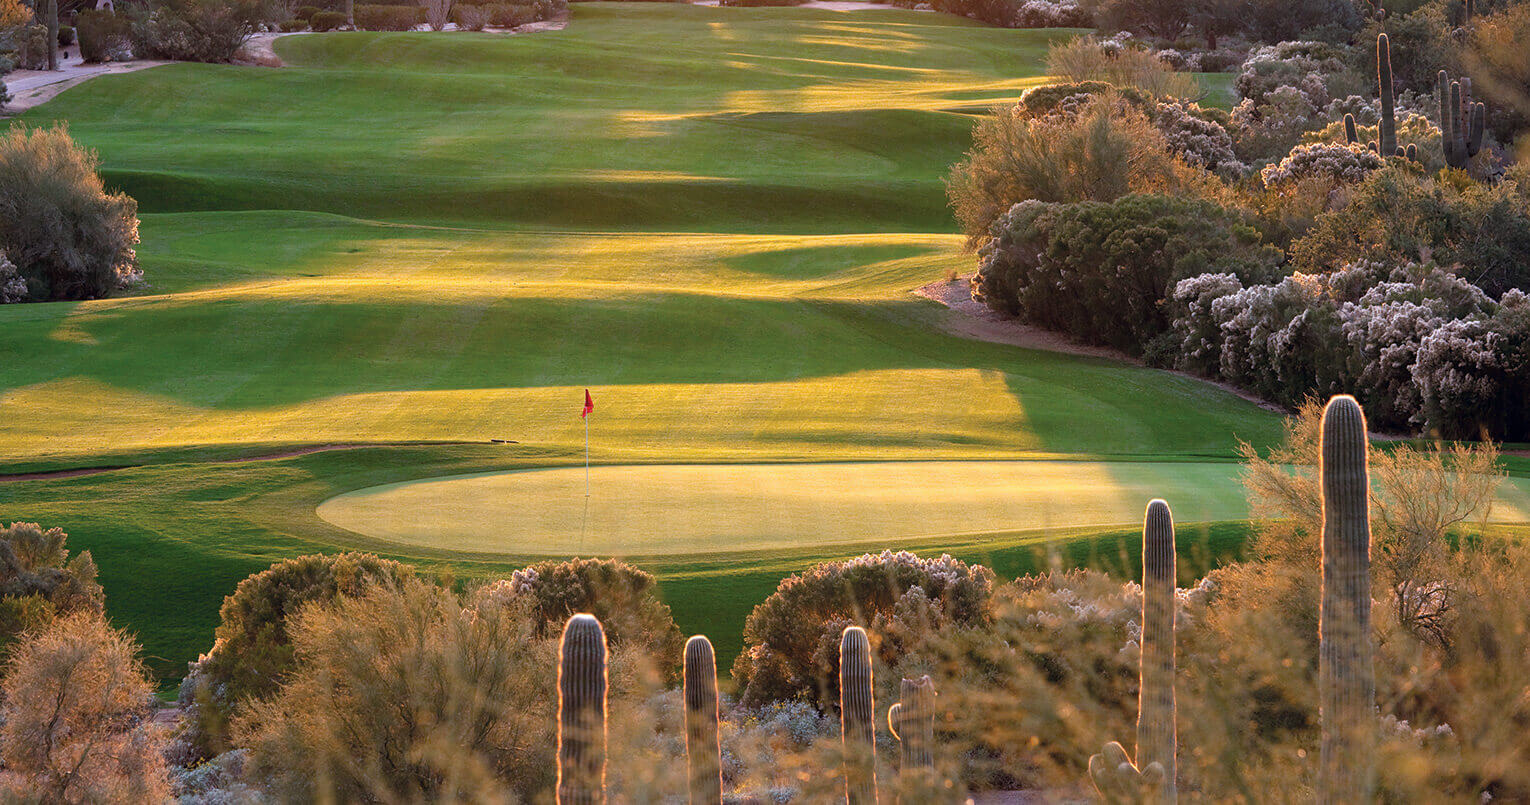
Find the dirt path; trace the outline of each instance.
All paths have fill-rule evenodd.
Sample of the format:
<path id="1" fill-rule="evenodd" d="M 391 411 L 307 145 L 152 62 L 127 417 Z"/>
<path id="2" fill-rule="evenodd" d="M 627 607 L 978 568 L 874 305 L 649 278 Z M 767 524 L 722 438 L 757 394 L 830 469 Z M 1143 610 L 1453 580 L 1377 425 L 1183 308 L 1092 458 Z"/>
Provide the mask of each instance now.
<path id="1" fill-rule="evenodd" d="M 60 71 L 18 70 L 8 74 L 2 80 L 12 96 L 12 100 L 4 106 L 3 115 L 8 116 L 19 114 L 48 101 L 67 89 L 97 76 L 130 72 L 163 65 L 171 62 L 143 60 L 97 64 L 85 64 L 76 46 L 63 51 L 69 53 L 69 58 L 60 58 Z"/>
<path id="2" fill-rule="evenodd" d="M 274 51 L 274 44 L 277 39 L 289 36 L 306 35 L 316 33 L 312 31 L 275 33 L 258 33 L 251 36 L 242 47 L 234 59 L 234 63 L 242 65 L 278 68 L 286 65 Z M 510 35 L 561 30 L 568 25 L 570 14 L 564 13 L 558 17 L 548 20 L 540 21 L 509 29 L 501 28 L 486 28 L 484 32 Z M 453 23 L 447 25 L 443 32 L 454 32 L 458 30 L 457 26 Z M 415 30 L 429 30 L 422 26 Z"/>
<path id="3" fill-rule="evenodd" d="M 1016 346 L 1024 348 L 1118 361 L 1140 366 L 1147 366 L 1141 360 L 1110 348 L 1079 343 L 1066 335 L 1003 317 L 971 298 L 969 277 L 961 277 L 954 281 L 940 280 L 916 289 L 913 293 L 944 305 L 950 312 L 943 324 L 948 332 L 966 338 Z M 1284 409 L 1236 387 L 1175 370 L 1162 370 L 1214 386 L 1268 410 L 1284 414 Z"/>
<path id="4" fill-rule="evenodd" d="M 214 459 L 195 463 L 210 464 L 224 464 L 279 460 L 326 452 L 376 447 L 395 447 L 433 445 L 455 445 L 500 443 L 515 444 L 501 440 L 491 440 L 483 442 L 408 442 L 386 443 L 340 443 L 310 446 L 251 456 Z M 48 479 L 60 479 L 87 476 L 148 466 L 144 464 L 130 464 L 101 467 L 92 467 L 10 474 L 0 474 L 0 483 Z"/>

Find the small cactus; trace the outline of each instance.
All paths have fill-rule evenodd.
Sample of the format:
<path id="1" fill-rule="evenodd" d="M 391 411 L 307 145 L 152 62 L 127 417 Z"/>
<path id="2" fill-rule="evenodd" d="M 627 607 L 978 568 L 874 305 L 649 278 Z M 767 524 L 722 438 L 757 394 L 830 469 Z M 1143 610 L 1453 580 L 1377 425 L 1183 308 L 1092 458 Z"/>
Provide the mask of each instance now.
<path id="1" fill-rule="evenodd" d="M 900 700 L 888 710 L 888 722 L 892 733 L 900 744 L 900 801 L 919 802 L 925 801 L 933 786 L 934 778 L 933 746 L 934 742 L 935 690 L 933 681 L 926 675 L 917 680 L 903 679 L 900 685 Z"/>
<path id="2" fill-rule="evenodd" d="M 1357 144 L 1359 140 L 1356 121 L 1352 113 L 1346 113 L 1344 117 L 1344 126 L 1346 143 L 1351 144 Z"/>
<path id="3" fill-rule="evenodd" d="M 684 691 L 687 759 L 689 770 L 689 802 L 693 805 L 721 805 L 722 795 L 719 731 L 719 705 L 716 675 L 715 654 L 711 644 L 705 636 L 698 635 L 690 638 L 684 650 Z"/>
<path id="4" fill-rule="evenodd" d="M 1174 527 L 1171 512 L 1166 502 L 1155 498 L 1146 509 L 1143 534 L 1142 623 L 1136 762 L 1145 766 L 1158 765 L 1164 772 L 1161 802 L 1176 801 L 1176 762 L 1177 740 L 1175 683 L 1176 661 L 1176 564 Z"/>
<path id="5" fill-rule="evenodd" d="M 1377 736 L 1373 655 L 1370 616 L 1370 532 L 1368 513 L 1367 431 L 1363 412 L 1353 397 L 1340 395 L 1330 399 L 1322 419 L 1320 478 L 1323 505 L 1319 688 L 1322 729 L 1317 799 L 1319 803 L 1355 803 L 1371 801 L 1373 789 L 1373 762 Z"/>
<path id="6" fill-rule="evenodd" d="M 1088 764 L 1088 773 L 1093 784 L 1105 802 L 1111 805 L 1135 805 L 1161 801 L 1164 796 L 1166 773 L 1161 765 L 1153 762 L 1139 769 L 1127 755 L 1124 748 L 1118 742 L 1110 742 L 1103 747 L 1102 752 L 1091 757 Z"/>
<path id="7" fill-rule="evenodd" d="M 845 785 L 847 805 L 877 802 L 876 761 L 874 726 L 873 674 L 868 636 L 859 626 L 849 626 L 842 632 L 840 658 L 840 680 L 842 735 L 845 760 Z"/>
<path id="8" fill-rule="evenodd" d="M 597 805 L 605 802 L 607 664 L 607 647 L 601 624 L 592 614 L 574 614 L 567 622 L 560 641 L 558 682 L 559 700 L 558 762 L 556 795 L 559 805 Z"/>
<path id="9" fill-rule="evenodd" d="M 1379 153 L 1384 156 L 1394 155 L 1397 151 L 1393 77 L 1390 56 L 1389 40 L 1386 33 L 1378 34 L 1377 43 L 1378 85 L 1380 94 L 1381 108 L 1378 133 L 1379 143 Z"/>
<path id="10" fill-rule="evenodd" d="M 1416 145 L 1413 143 L 1409 143 L 1405 150 L 1404 155 L 1407 160 L 1414 162 L 1420 162 Z"/>

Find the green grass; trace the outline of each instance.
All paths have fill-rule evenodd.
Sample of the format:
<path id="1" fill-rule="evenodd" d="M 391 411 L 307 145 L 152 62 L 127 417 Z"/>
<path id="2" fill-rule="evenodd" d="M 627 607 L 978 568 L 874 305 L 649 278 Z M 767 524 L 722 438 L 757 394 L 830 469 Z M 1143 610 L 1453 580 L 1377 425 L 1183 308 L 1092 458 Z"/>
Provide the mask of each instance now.
<path id="1" fill-rule="evenodd" d="M 1042 81 L 1040 59 L 1049 42 L 1076 32 L 998 30 L 931 13 L 706 8 L 672 4 L 578 4 L 567 31 L 510 37 L 485 34 L 332 34 L 281 39 L 285 70 L 184 64 L 88 81 L 22 117 L 28 125 L 67 120 L 76 137 L 100 153 L 105 177 L 141 202 L 147 293 L 133 298 L 0 308 L 0 364 L 0 472 L 107 466 L 132 468 L 84 477 L 0 482 L 0 517 L 61 525 L 99 560 L 113 618 L 139 632 L 158 672 L 172 677 L 209 644 L 219 602 L 240 578 L 284 556 L 355 546 L 469 577 L 496 574 L 560 547 L 522 531 L 523 554 L 390 542 L 334 527 L 314 511 L 325 499 L 366 487 L 448 475 L 577 465 L 583 458 L 579 405 L 586 386 L 597 396 L 591 451 L 596 464 L 1035 460 L 1156 463 L 1183 484 L 1209 462 L 1226 480 L 1238 438 L 1264 445 L 1279 434 L 1277 416 L 1197 381 L 1130 366 L 962 340 L 940 330 L 945 311 L 908 290 L 972 265 L 945 207 L 942 178 L 968 145 L 973 114 Z M 905 505 L 853 540 L 819 520 L 788 549 L 779 535 L 699 558 L 621 550 L 657 574 L 683 628 L 710 632 L 728 660 L 744 616 L 785 575 L 816 561 L 888 546 L 947 551 L 1019 573 L 1052 548 L 1074 561 L 1129 558 L 1121 528 L 1036 530 L 989 515 L 963 535 L 919 540 L 918 507 Z M 264 462 L 219 463 L 299 446 L 343 443 L 379 445 Z M 1206 558 L 1236 550 L 1241 525 L 1202 528 Z M 708 535 L 726 541 L 728 522 L 713 522 Z"/>

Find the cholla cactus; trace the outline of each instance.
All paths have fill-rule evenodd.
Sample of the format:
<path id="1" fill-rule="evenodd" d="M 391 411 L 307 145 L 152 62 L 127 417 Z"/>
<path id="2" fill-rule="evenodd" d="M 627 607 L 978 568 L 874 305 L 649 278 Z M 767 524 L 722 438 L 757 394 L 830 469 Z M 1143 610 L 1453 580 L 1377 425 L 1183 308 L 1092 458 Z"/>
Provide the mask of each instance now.
<path id="1" fill-rule="evenodd" d="M 1159 763 L 1151 763 L 1140 769 L 1133 763 L 1119 743 L 1111 742 L 1103 747 L 1102 752 L 1091 757 L 1088 766 L 1090 779 L 1101 796 L 1107 803 L 1123 805 L 1161 801 L 1164 796 L 1166 773 Z"/>
<path id="2" fill-rule="evenodd" d="M 1353 396 L 1339 395 L 1329 401 L 1322 419 L 1320 476 L 1323 507 L 1319 686 L 1322 732 L 1318 790 L 1318 803 L 1369 803 L 1373 790 L 1373 764 L 1377 732 L 1373 655 L 1370 618 L 1370 533 L 1368 513 L 1367 431 L 1363 412 Z"/>
<path id="3" fill-rule="evenodd" d="M 689 800 L 692 805 L 721 805 L 722 793 L 719 732 L 719 705 L 716 678 L 715 653 L 706 636 L 696 635 L 686 643 L 684 655 L 684 691 L 687 759 L 689 770 Z"/>
<path id="4" fill-rule="evenodd" d="M 849 626 L 841 635 L 840 678 L 842 735 L 845 760 L 846 801 L 850 805 L 877 802 L 877 788 L 875 768 L 876 758 L 873 720 L 874 716 L 873 675 L 868 637 L 861 627 Z"/>
<path id="5" fill-rule="evenodd" d="M 581 613 L 569 617 L 561 638 L 558 679 L 559 701 L 558 767 L 556 794 L 559 805 L 597 805 L 606 801 L 604 789 L 607 741 L 606 707 L 607 685 L 607 647 L 601 623 L 592 615 Z"/>
<path id="6" fill-rule="evenodd" d="M 1177 742 L 1175 684 L 1176 660 L 1176 564 L 1174 527 L 1170 509 L 1165 501 L 1156 499 L 1147 506 L 1143 533 L 1142 624 L 1140 661 L 1139 710 L 1136 759 L 1138 764 L 1159 765 L 1164 771 L 1164 783 L 1161 801 L 1172 802 L 1176 799 L 1176 760 Z"/>
<path id="7" fill-rule="evenodd" d="M 901 679 L 900 700 L 889 709 L 888 722 L 893 735 L 900 741 L 900 801 L 923 802 L 934 783 L 933 767 L 935 688 L 930 676 L 926 675 L 917 680 Z"/>

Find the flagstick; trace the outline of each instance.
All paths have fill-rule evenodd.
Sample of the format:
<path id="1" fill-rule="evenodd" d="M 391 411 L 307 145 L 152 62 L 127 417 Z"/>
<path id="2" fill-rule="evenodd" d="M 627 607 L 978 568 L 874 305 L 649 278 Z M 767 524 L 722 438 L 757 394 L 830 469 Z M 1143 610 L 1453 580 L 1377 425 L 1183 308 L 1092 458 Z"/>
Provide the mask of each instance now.
<path id="1" fill-rule="evenodd" d="M 590 498 L 589 466 L 590 468 L 589 453 L 589 419 L 588 414 L 583 417 L 585 425 L 586 467 L 586 498 Z"/>

